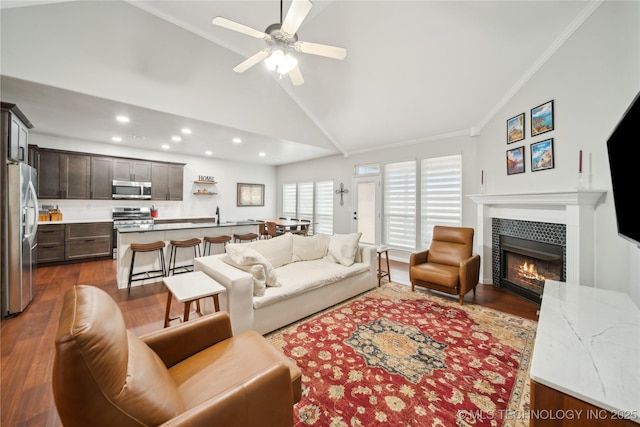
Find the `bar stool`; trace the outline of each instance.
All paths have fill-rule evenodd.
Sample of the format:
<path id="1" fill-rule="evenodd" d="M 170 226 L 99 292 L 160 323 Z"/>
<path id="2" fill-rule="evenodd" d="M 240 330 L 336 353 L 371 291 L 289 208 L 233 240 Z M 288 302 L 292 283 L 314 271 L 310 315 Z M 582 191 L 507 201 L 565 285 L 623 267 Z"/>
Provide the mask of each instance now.
<path id="1" fill-rule="evenodd" d="M 198 237 L 186 240 L 170 240 L 170 254 L 169 265 L 167 271 L 167 276 L 194 271 L 193 270 L 193 264 L 189 264 L 178 266 L 176 266 L 177 252 L 178 248 L 193 248 L 194 252 L 194 258 L 200 256 L 200 245 L 202 241 Z M 185 271 L 175 271 L 181 269 Z"/>
<path id="2" fill-rule="evenodd" d="M 235 242 L 252 241 L 257 240 L 260 236 L 256 233 L 247 233 L 245 234 L 235 234 L 233 235 L 234 239 L 234 243 Z"/>
<path id="3" fill-rule="evenodd" d="M 166 276 L 164 252 L 165 243 L 163 241 L 151 242 L 153 243 L 139 244 L 133 243 L 129 246 L 132 252 L 128 281 L 128 294 L 130 294 L 131 287 L 131 283 L 135 281 L 164 277 Z M 161 269 L 157 270 L 151 270 L 135 273 L 133 273 L 136 255 L 139 252 L 151 252 L 153 251 L 158 251 L 159 258 L 161 266 Z M 143 277 L 137 277 L 139 276 L 145 276 Z"/>
<path id="4" fill-rule="evenodd" d="M 226 244 L 231 241 L 232 237 L 227 235 L 221 235 L 223 236 L 207 237 L 205 235 L 204 239 L 203 255 L 210 255 L 212 244 L 223 244 L 223 253 L 225 250 Z M 208 252 L 207 250 L 208 247 Z"/>

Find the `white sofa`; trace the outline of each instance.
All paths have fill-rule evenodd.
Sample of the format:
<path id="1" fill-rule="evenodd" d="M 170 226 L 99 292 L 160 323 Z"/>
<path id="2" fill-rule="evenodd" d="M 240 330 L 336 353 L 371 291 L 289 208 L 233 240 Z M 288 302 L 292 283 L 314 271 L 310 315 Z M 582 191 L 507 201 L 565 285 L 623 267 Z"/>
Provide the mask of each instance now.
<path id="1" fill-rule="evenodd" d="M 229 312 L 234 335 L 252 329 L 262 334 L 268 333 L 375 287 L 377 283 L 376 251 L 374 246 L 359 245 L 359 234 L 329 236 L 325 235 L 304 236 L 288 233 L 283 236 L 251 243 L 227 245 L 227 253 L 194 259 L 195 270 L 204 272 L 225 287 L 227 292 L 220 296 L 221 309 Z"/>

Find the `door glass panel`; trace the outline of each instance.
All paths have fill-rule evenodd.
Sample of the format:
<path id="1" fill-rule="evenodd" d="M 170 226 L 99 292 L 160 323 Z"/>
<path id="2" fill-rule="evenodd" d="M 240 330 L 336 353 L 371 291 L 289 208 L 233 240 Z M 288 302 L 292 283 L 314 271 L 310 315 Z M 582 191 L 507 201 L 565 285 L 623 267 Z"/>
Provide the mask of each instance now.
<path id="1" fill-rule="evenodd" d="M 357 232 L 361 232 L 362 234 L 360 241 L 364 243 L 376 244 L 376 184 L 373 182 L 359 182 L 357 185 Z"/>

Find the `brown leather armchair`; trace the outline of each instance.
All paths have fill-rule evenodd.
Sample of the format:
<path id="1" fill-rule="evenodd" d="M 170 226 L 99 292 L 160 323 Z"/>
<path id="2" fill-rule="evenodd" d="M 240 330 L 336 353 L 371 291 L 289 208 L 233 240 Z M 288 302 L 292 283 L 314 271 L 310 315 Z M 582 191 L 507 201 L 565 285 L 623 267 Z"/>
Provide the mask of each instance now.
<path id="1" fill-rule="evenodd" d="M 472 289 L 475 295 L 475 287 L 479 281 L 480 255 L 473 255 L 473 245 L 474 229 L 463 227 L 434 226 L 432 243 L 428 250 L 418 253 L 413 253 L 410 258 L 410 280 L 414 291 L 416 285 L 451 294 L 458 295 L 460 304 L 464 305 L 464 296 Z"/>
<path id="2" fill-rule="evenodd" d="M 233 337 L 227 312 L 215 313 L 146 335 L 139 338 L 126 329 L 123 317 L 115 301 L 101 289 L 90 286 L 76 286 L 65 294 L 56 340 L 56 353 L 53 370 L 53 393 L 60 418 L 65 426 L 155 426 L 159 425 L 186 426 L 293 426 L 293 405 L 301 399 L 301 372 L 293 362 L 256 332 L 250 331 Z"/>

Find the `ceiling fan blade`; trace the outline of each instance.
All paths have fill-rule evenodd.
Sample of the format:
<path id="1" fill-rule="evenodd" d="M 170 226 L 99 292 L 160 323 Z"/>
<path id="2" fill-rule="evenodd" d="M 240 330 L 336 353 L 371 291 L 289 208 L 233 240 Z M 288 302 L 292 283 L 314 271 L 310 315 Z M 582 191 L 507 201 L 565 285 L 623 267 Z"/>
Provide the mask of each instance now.
<path id="1" fill-rule="evenodd" d="M 259 31 L 244 25 L 219 16 L 212 19 L 212 24 L 238 32 L 260 39 L 269 39 L 271 36 L 261 31 Z"/>
<path id="2" fill-rule="evenodd" d="M 289 76 L 294 86 L 298 86 L 303 84 L 304 82 L 301 72 L 298 66 L 296 66 L 290 71 L 289 72 Z"/>
<path id="3" fill-rule="evenodd" d="M 339 47 L 321 44 L 300 41 L 295 43 L 295 47 L 297 51 L 304 53 L 322 56 L 341 60 L 345 58 L 347 53 L 346 49 Z"/>
<path id="4" fill-rule="evenodd" d="M 260 51 L 248 58 L 244 61 L 233 68 L 233 71 L 240 73 L 244 72 L 264 59 L 269 55 L 269 48 Z"/>
<path id="5" fill-rule="evenodd" d="M 295 34 L 313 6 L 309 0 L 293 0 L 281 27 L 281 32 L 291 35 Z"/>

